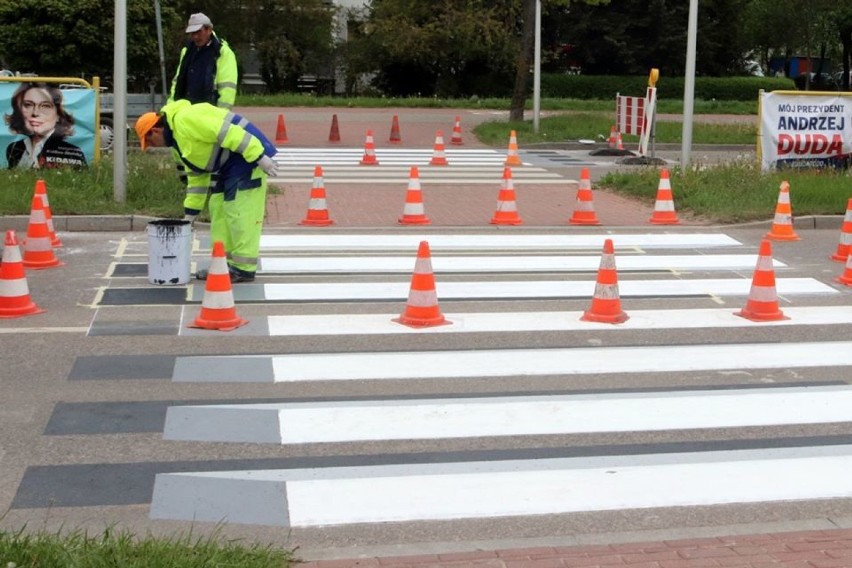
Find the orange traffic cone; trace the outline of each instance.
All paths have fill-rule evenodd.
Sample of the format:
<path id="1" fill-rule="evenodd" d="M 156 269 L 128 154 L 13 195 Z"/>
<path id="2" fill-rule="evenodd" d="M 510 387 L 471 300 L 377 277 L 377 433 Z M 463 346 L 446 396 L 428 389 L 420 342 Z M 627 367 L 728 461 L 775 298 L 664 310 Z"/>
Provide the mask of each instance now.
<path id="1" fill-rule="evenodd" d="M 188 327 L 212 330 L 231 331 L 248 323 L 237 315 L 235 307 L 229 271 L 225 255 L 223 241 L 216 241 L 213 245 L 212 256 L 206 283 L 200 314 Z"/>
<path id="2" fill-rule="evenodd" d="M 781 182 L 773 223 L 770 230 L 764 237 L 772 240 L 787 241 L 791 241 L 800 240 L 800 237 L 794 232 L 793 225 L 793 221 L 789 191 L 789 184 L 786 180 Z"/>
<path id="3" fill-rule="evenodd" d="M 612 125 L 611 128 L 609 137 L 608 142 L 608 147 L 611 149 L 617 149 L 617 134 L 616 125 Z"/>
<path id="4" fill-rule="evenodd" d="M 323 171 L 321 166 L 315 166 L 314 179 L 313 185 L 310 194 L 310 198 L 306 217 L 298 224 L 305 225 L 325 226 L 333 224 L 333 220 L 330 219 L 326 201 L 326 195 L 323 182 Z"/>
<path id="5" fill-rule="evenodd" d="M 852 286 L 852 253 L 847 258 L 843 274 L 834 280 L 848 286 Z"/>
<path id="6" fill-rule="evenodd" d="M 452 132 L 450 143 L 453 145 L 463 145 L 462 132 L 461 130 L 460 117 L 456 116 Z"/>
<path id="7" fill-rule="evenodd" d="M 336 114 L 333 114 L 329 137 L 328 142 L 340 142 L 341 140 L 338 122 L 338 118 Z"/>
<path id="8" fill-rule="evenodd" d="M 51 240 L 51 245 L 54 247 L 64 246 L 55 231 L 54 224 L 52 220 L 52 215 L 48 199 L 46 184 L 44 180 L 36 180 L 34 193 L 42 196 L 42 202 L 44 209 L 46 222 Z"/>
<path id="9" fill-rule="evenodd" d="M 402 143 L 401 137 L 398 116 L 394 114 L 392 120 L 392 125 L 389 138 L 389 143 Z"/>
<path id="10" fill-rule="evenodd" d="M 841 229 L 840 239 L 835 254 L 829 256 L 833 260 L 843 262 L 847 260 L 850 250 L 850 245 L 852 245 L 852 198 L 850 198 L 847 203 L 847 207 L 843 223 Z"/>
<path id="11" fill-rule="evenodd" d="M 411 282 L 408 300 L 404 311 L 399 318 L 394 318 L 393 321 L 412 327 L 427 327 L 452 324 L 446 320 L 439 307 L 435 285 L 434 275 L 432 270 L 430 250 L 427 241 L 421 241 L 419 247 Z"/>
<path id="12" fill-rule="evenodd" d="M 491 224 L 506 225 L 521 225 L 523 222 L 518 213 L 516 203 L 511 168 L 504 166 L 503 183 L 499 191 L 497 208 L 490 222 Z"/>
<path id="13" fill-rule="evenodd" d="M 364 154 L 360 162 L 361 165 L 378 165 L 379 163 L 376 157 L 375 148 L 372 130 L 366 130 L 366 136 Z"/>
<path id="14" fill-rule="evenodd" d="M 436 131 L 436 135 L 433 152 L 433 156 L 430 161 L 430 165 L 437 166 L 446 166 L 448 163 L 445 153 L 445 149 L 442 130 Z"/>
<path id="15" fill-rule="evenodd" d="M 23 243 L 23 264 L 26 268 L 37 269 L 43 269 L 61 266 L 64 264 L 55 257 L 52 246 L 41 195 L 34 195 L 26 238 Z"/>
<path id="16" fill-rule="evenodd" d="M 410 179 L 405 201 L 403 215 L 399 218 L 398 223 L 408 225 L 426 225 L 431 223 L 430 219 L 425 215 L 418 169 L 415 165 L 410 168 Z"/>
<path id="17" fill-rule="evenodd" d="M 779 308 L 776 290 L 771 245 L 770 241 L 764 240 L 760 243 L 758 259 L 749 295 L 746 306 L 740 311 L 734 314 L 753 321 L 771 321 L 788 319 Z"/>
<path id="18" fill-rule="evenodd" d="M 42 313 L 46 310 L 41 309 L 31 300 L 20 250 L 14 231 L 8 230 L 5 236 L 5 244 L 0 265 L 0 318 L 14 318 Z"/>
<path id="19" fill-rule="evenodd" d="M 607 323 L 622 323 L 630 317 L 622 311 L 618 289 L 617 274 L 615 263 L 613 243 L 611 239 L 606 239 L 604 245 L 593 298 L 590 309 L 585 311 L 580 320 Z"/>
<path id="20" fill-rule="evenodd" d="M 518 148 L 516 132 L 515 130 L 511 130 L 510 137 L 508 148 L 507 157 L 505 161 L 505 166 L 518 166 L 523 164 L 519 156 L 518 152 Z"/>
<path id="21" fill-rule="evenodd" d="M 624 151 L 623 150 L 625 149 L 623 143 L 622 135 L 619 131 L 616 134 L 616 140 L 615 149 Z"/>
<path id="22" fill-rule="evenodd" d="M 285 121 L 283 114 L 279 114 L 278 119 L 275 140 L 275 144 L 285 144 L 289 142 L 287 135 Z"/>
<path id="23" fill-rule="evenodd" d="M 590 172 L 588 168 L 582 168 L 581 172 L 580 181 L 576 197 L 575 207 L 572 216 L 569 220 L 569 224 L 582 225 L 598 225 L 601 223 L 596 216 L 593 203 L 593 197 L 590 178 Z"/>
<path id="24" fill-rule="evenodd" d="M 664 168 L 661 171 L 654 211 L 652 213 L 650 220 L 650 224 L 669 225 L 675 225 L 680 223 L 676 213 L 673 199 L 669 173 L 668 169 Z"/>

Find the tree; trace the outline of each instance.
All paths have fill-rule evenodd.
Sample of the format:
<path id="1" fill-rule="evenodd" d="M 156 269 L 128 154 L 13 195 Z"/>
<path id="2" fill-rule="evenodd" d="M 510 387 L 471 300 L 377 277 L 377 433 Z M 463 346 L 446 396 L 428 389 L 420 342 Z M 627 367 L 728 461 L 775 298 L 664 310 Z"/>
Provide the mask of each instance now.
<path id="1" fill-rule="evenodd" d="M 17 71 L 36 73 L 42 76 L 72 76 L 90 78 L 96 75 L 104 78 L 107 85 L 113 72 L 113 56 L 114 0 L 17 0 L 0 3 L 0 53 L 4 54 L 6 65 Z M 158 77 L 158 54 L 153 3 L 149 0 L 127 0 L 127 55 L 128 67 L 136 80 L 144 84 L 150 79 Z M 177 13 L 166 5 L 163 9 L 163 20 L 177 20 Z"/>
<path id="2" fill-rule="evenodd" d="M 534 55 L 535 22 L 536 0 L 522 0 L 521 16 L 523 21 L 521 42 L 516 61 L 514 87 L 509 110 L 510 114 L 509 119 L 513 121 L 522 121 L 528 90 L 528 82 L 530 65 Z M 562 8 L 566 11 L 572 0 L 550 0 L 549 5 L 556 9 Z M 590 5 L 601 5 L 608 4 L 610 0 L 582 0 L 583 3 Z"/>
<path id="3" fill-rule="evenodd" d="M 516 27 L 509 11 L 517 0 L 442 0 L 434 2 L 423 2 L 419 0 L 373 0 L 358 35 L 347 47 L 349 71 L 353 73 L 375 73 L 375 84 L 389 94 L 397 95 L 452 96 L 508 93 L 516 41 Z"/>

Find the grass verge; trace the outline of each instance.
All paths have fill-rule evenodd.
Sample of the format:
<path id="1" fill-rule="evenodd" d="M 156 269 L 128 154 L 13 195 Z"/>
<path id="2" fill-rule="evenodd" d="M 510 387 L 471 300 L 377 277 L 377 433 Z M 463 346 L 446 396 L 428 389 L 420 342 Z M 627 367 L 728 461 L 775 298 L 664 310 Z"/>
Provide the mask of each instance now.
<path id="1" fill-rule="evenodd" d="M 95 568 L 111 566 L 126 568 L 196 568 L 201 567 L 266 568 L 280 568 L 290 566 L 293 561 L 292 552 L 263 545 L 249 544 L 210 537 L 196 538 L 190 536 L 178 538 L 161 538 L 147 537 L 139 540 L 126 532 L 107 530 L 99 536 L 91 536 L 81 531 L 58 534 L 42 532 L 31 533 L 22 529 L 15 532 L 0 532 L 0 566 L 7 568 L 37 567 L 42 568 Z"/>
<path id="2" fill-rule="evenodd" d="M 789 180 L 792 210 L 795 216 L 843 214 L 852 193 L 852 176 L 845 172 L 833 170 L 763 172 L 753 163 L 734 162 L 711 167 L 698 166 L 684 170 L 675 167 L 671 171 L 672 191 L 676 209 L 718 223 L 731 223 L 771 219 L 774 213 L 781 181 Z M 658 188 L 659 172 L 655 167 L 611 172 L 601 179 L 598 185 L 653 205 Z"/>

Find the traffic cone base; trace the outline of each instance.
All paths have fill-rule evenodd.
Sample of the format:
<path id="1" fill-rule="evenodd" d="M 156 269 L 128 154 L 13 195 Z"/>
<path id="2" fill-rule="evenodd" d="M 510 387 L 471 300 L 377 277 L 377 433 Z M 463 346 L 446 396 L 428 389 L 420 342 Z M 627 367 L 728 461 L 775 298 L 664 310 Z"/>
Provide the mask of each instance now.
<path id="1" fill-rule="evenodd" d="M 215 241 L 213 248 L 211 261 L 206 281 L 205 290 L 200 313 L 188 327 L 202 329 L 222 331 L 231 331 L 249 323 L 237 315 L 233 295 L 229 271 L 225 255 L 224 246 L 221 241 Z"/>
<path id="2" fill-rule="evenodd" d="M 796 241 L 801 239 L 794 231 L 792 212 L 789 191 L 789 182 L 783 181 L 780 185 L 780 189 L 773 222 L 769 232 L 763 237 L 767 239 L 779 241 Z"/>
<path id="3" fill-rule="evenodd" d="M 574 210 L 568 224 L 579 225 L 599 225 L 600 223 L 595 213 L 593 203 L 593 197 L 590 178 L 590 172 L 588 168 L 581 169 L 581 176 L 576 198 L 576 202 Z"/>
<path id="4" fill-rule="evenodd" d="M 399 318 L 393 318 L 392 321 L 411 327 L 421 328 L 452 324 L 452 322 L 446 319 L 439 308 L 435 286 L 434 274 L 432 270 L 430 249 L 427 241 L 421 241 L 418 251 L 414 271 L 412 277 L 408 300 L 404 311 Z"/>
<path id="5" fill-rule="evenodd" d="M 834 280 L 846 286 L 852 286 L 852 255 L 849 255 L 847 258 L 843 274 Z"/>
<path id="6" fill-rule="evenodd" d="M 46 311 L 41 309 L 32 301 L 29 291 L 19 246 L 16 237 L 15 232 L 10 230 L 6 233 L 5 244 L 0 265 L 0 318 L 8 319 L 43 313 Z"/>
<path id="7" fill-rule="evenodd" d="M 327 226 L 333 224 L 334 221 L 330 219 L 329 213 L 326 200 L 326 195 L 323 182 L 323 171 L 321 166 L 315 166 L 314 179 L 313 185 L 310 194 L 310 198 L 306 217 L 299 223 L 300 225 Z"/>
<path id="8" fill-rule="evenodd" d="M 670 178 L 668 169 L 664 168 L 661 171 L 660 176 L 655 204 L 655 207 L 649 220 L 650 224 L 667 225 L 675 225 L 680 223 L 676 213 L 673 199 Z"/>
<path id="9" fill-rule="evenodd" d="M 788 319 L 779 308 L 776 290 L 771 245 L 769 240 L 764 239 L 760 245 L 758 258 L 748 299 L 745 307 L 734 315 L 754 321 L 774 321 Z"/>
<path id="10" fill-rule="evenodd" d="M 615 324 L 625 322 L 629 317 L 621 308 L 617 279 L 617 273 L 615 264 L 613 243 L 611 239 L 606 239 L 604 245 L 593 298 L 590 309 L 585 311 L 580 319 L 584 321 Z"/>

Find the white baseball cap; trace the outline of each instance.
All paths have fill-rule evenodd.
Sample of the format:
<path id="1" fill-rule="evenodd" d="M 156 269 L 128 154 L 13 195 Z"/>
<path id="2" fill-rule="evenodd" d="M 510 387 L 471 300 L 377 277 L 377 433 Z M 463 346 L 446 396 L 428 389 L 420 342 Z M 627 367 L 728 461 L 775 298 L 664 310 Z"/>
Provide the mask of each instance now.
<path id="1" fill-rule="evenodd" d="M 191 33 L 195 32 L 199 30 L 203 27 L 212 27 L 212 23 L 210 19 L 203 13 L 195 13 L 190 16 L 186 30 L 186 33 Z"/>

